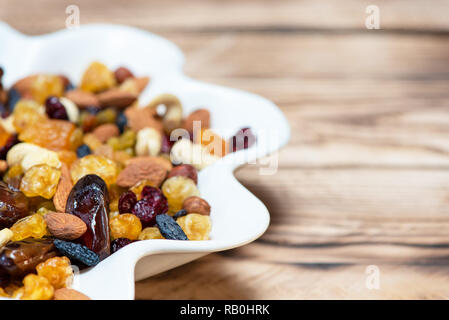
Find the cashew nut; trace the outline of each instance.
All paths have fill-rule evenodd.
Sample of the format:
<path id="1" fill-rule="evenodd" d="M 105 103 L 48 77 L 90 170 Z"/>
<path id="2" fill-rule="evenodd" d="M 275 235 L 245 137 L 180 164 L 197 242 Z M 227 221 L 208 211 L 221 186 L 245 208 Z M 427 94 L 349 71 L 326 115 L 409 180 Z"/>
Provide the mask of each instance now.
<path id="1" fill-rule="evenodd" d="M 190 140 L 186 139 L 181 139 L 174 144 L 171 149 L 171 154 L 170 154 L 172 162 L 175 163 L 192 164 L 198 171 L 212 164 L 221 158 L 212 155 L 200 144 L 193 144 Z"/>
<path id="2" fill-rule="evenodd" d="M 46 149 L 30 143 L 19 143 L 14 146 L 8 151 L 7 156 L 7 162 L 9 167 L 17 164 L 21 165 L 24 171 L 28 170 L 30 168 L 35 165 L 42 164 L 46 164 L 53 167 L 58 168 L 62 165 L 58 157 L 56 152 Z"/>
<path id="3" fill-rule="evenodd" d="M 183 113 L 182 105 L 179 99 L 175 96 L 171 94 L 161 94 L 153 99 L 148 106 L 148 107 L 152 108 L 156 108 L 160 105 L 165 105 L 166 107 L 165 113 L 163 116 L 163 122 L 164 130 L 166 134 L 170 134 L 172 130 L 176 129 L 181 127 L 182 121 L 182 111 Z"/>
<path id="4" fill-rule="evenodd" d="M 69 99 L 65 97 L 60 97 L 59 99 L 60 101 L 63 105 L 66 111 L 68 117 L 70 122 L 76 123 L 78 122 L 79 116 L 79 110 L 75 103 Z"/>
<path id="5" fill-rule="evenodd" d="M 160 153 L 161 149 L 162 141 L 162 137 L 158 130 L 148 127 L 142 129 L 138 131 L 137 136 L 137 140 L 135 148 L 136 154 L 139 156 L 147 155 L 156 156 Z"/>
<path id="6" fill-rule="evenodd" d="M 13 237 L 13 233 L 10 229 L 6 228 L 5 228 L 1 230 L 0 231 L 0 249 L 6 245 L 12 238 Z"/>

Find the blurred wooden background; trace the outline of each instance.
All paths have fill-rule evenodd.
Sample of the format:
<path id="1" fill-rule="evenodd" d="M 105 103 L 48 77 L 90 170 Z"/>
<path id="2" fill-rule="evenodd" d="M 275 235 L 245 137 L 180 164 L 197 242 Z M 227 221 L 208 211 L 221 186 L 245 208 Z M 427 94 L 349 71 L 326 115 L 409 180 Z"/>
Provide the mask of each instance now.
<path id="1" fill-rule="evenodd" d="M 449 291 L 449 1 L 389 0 L 364 1 L 310 0 L 274 0 L 254 1 L 230 0 L 148 1 L 0 0 L 0 19 L 27 34 L 40 34 L 63 28 L 66 19 L 65 8 L 70 4 L 80 5 L 81 23 L 104 22 L 132 25 L 157 33 L 175 42 L 186 53 L 186 74 L 199 79 L 251 91 L 267 97 L 279 105 L 289 120 L 292 130 L 291 143 L 279 153 L 279 171 L 273 176 L 259 176 L 257 166 L 247 166 L 237 172 L 238 179 L 260 198 L 271 211 L 272 223 L 265 236 L 250 245 L 223 253 L 213 254 L 187 265 L 137 283 L 135 296 L 139 299 L 225 299 L 448 298 Z M 366 7 L 371 4 L 379 5 L 381 30 L 365 29 Z M 380 271 L 380 290 L 368 290 L 365 286 L 367 265 L 377 265 Z"/>

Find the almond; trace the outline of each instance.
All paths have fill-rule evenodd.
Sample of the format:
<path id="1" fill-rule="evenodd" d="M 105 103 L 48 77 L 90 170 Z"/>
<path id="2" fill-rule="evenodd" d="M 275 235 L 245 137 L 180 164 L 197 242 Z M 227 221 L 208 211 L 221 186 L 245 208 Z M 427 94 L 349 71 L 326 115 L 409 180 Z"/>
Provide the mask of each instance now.
<path id="1" fill-rule="evenodd" d="M 47 228 L 54 237 L 61 239 L 68 240 L 72 240 L 76 239 L 80 237 L 86 232 L 87 228 L 86 224 L 79 218 L 75 215 L 59 212 L 50 212 L 45 215 L 44 218 L 47 224 Z"/>
<path id="2" fill-rule="evenodd" d="M 58 184 L 55 194 L 53 198 L 53 202 L 55 207 L 58 212 L 65 212 L 67 199 L 70 193 L 73 186 L 71 178 L 70 171 L 65 163 L 61 163 L 61 177 Z"/>
<path id="3" fill-rule="evenodd" d="M 94 129 L 92 133 L 95 137 L 103 143 L 105 143 L 109 138 L 120 135 L 119 134 L 119 130 L 117 126 L 117 125 L 109 123 L 110 124 L 105 124 L 101 125 Z"/>
<path id="4" fill-rule="evenodd" d="M 21 96 L 25 95 L 31 92 L 31 88 L 33 83 L 37 76 L 38 75 L 30 75 L 17 81 L 13 86 L 14 89 L 18 91 Z"/>
<path id="5" fill-rule="evenodd" d="M 123 187 L 130 187 L 134 185 L 143 180 L 147 180 L 151 182 L 155 187 L 159 187 L 164 180 L 167 174 L 167 169 L 162 164 L 155 161 L 148 161 L 148 157 L 137 157 L 128 162 L 124 170 L 120 172 L 116 182 L 117 185 Z"/>
<path id="6" fill-rule="evenodd" d="M 131 163 L 138 162 L 145 162 L 154 163 L 155 165 L 159 165 L 163 167 L 168 171 L 172 170 L 173 166 L 170 160 L 166 158 L 162 157 L 150 156 L 139 156 L 130 159 L 126 161 L 126 165 L 133 164 Z"/>
<path id="7" fill-rule="evenodd" d="M 155 108 L 151 108 L 147 107 L 143 108 L 132 107 L 125 110 L 125 114 L 128 121 L 128 125 L 133 131 L 137 132 L 146 127 L 153 128 L 162 133 L 163 129 L 162 121 L 156 118 L 157 114 Z"/>
<path id="8" fill-rule="evenodd" d="M 85 108 L 90 106 L 94 106 L 96 107 L 100 106 L 100 104 L 97 97 L 92 93 L 77 89 L 73 90 L 71 90 L 65 93 L 67 98 L 73 102 L 80 108 Z"/>
<path id="9" fill-rule="evenodd" d="M 135 78 L 131 80 L 133 80 L 138 91 L 140 93 L 145 89 L 148 84 L 150 80 L 150 78 L 148 77 L 141 77 L 139 78 Z"/>
<path id="10" fill-rule="evenodd" d="M 183 203 L 183 209 L 187 211 L 187 213 L 197 213 L 203 215 L 210 215 L 210 212 L 211 208 L 207 201 L 199 197 L 195 196 L 191 196 L 187 198 L 186 198 Z"/>
<path id="11" fill-rule="evenodd" d="M 188 115 L 186 119 L 184 120 L 183 127 L 185 129 L 191 133 L 193 133 L 194 123 L 195 121 L 200 123 L 194 125 L 199 127 L 197 128 L 200 129 L 206 129 L 210 127 L 210 114 L 208 110 L 204 109 L 199 109 L 195 111 L 194 111 Z"/>
<path id="12" fill-rule="evenodd" d="M 132 104 L 137 99 L 138 95 L 136 94 L 121 90 L 118 88 L 113 88 L 108 90 L 101 93 L 97 94 L 97 98 L 99 102 L 101 107 L 110 107 L 125 108 Z"/>
<path id="13" fill-rule="evenodd" d="M 120 90 L 127 91 L 127 92 L 139 94 L 145 89 L 149 82 L 149 78 L 147 77 L 143 77 L 139 78 L 129 78 L 124 81 L 120 86 Z"/>
<path id="14" fill-rule="evenodd" d="M 54 300 L 91 300 L 89 297 L 80 292 L 73 289 L 67 288 L 59 288 L 61 289 L 57 289 L 54 293 Z"/>

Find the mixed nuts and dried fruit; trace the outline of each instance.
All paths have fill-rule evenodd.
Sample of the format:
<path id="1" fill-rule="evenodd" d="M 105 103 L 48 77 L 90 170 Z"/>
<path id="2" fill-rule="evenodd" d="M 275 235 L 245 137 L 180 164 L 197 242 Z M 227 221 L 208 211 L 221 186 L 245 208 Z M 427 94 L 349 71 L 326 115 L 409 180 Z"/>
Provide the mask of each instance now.
<path id="1" fill-rule="evenodd" d="M 139 106 L 138 98 L 149 82 L 149 77 L 136 77 L 128 68 L 120 67 L 114 72 L 102 63 L 94 62 L 84 72 L 80 85 L 75 88 L 68 78 L 62 75 L 38 74 L 28 76 L 18 81 L 8 90 L 2 86 L 3 71 L 0 67 L 0 170 L 1 178 L 0 184 L 0 297 L 27 299 L 89 299 L 85 295 L 70 288 L 73 277 L 72 264 L 82 268 L 94 266 L 111 254 L 136 241 L 155 239 L 188 240 L 207 240 L 211 231 L 210 204 L 199 195 L 197 171 L 216 161 L 228 153 L 247 148 L 256 141 L 249 128 L 244 128 L 227 141 L 211 131 L 209 110 L 203 109 L 196 110 L 183 119 L 182 104 L 176 96 L 169 94 L 159 95 L 145 107 Z M 189 134 L 172 142 L 173 132 L 180 129 Z"/>

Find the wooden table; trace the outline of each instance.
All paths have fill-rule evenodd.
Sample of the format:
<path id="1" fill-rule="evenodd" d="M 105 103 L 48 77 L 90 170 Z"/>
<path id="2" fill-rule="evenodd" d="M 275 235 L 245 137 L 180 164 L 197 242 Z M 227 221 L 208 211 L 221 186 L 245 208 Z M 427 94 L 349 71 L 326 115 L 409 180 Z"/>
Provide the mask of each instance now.
<path id="1" fill-rule="evenodd" d="M 186 54 L 186 72 L 192 77 L 261 94 L 277 103 L 290 121 L 292 135 L 290 144 L 279 153 L 279 171 L 273 176 L 259 176 L 258 166 L 246 166 L 236 173 L 239 180 L 264 202 L 271 212 L 272 223 L 265 235 L 254 243 L 238 249 L 212 255 L 136 284 L 137 299 L 232 299 L 445 298 L 449 296 L 449 97 L 449 1 L 379 0 L 381 30 L 366 30 L 365 23 L 367 2 L 355 0 L 219 1 L 196 0 L 182 1 L 48 1 L 0 0 L 0 18 L 23 32 L 34 34 L 49 32 L 64 27 L 66 6 L 75 2 L 80 6 L 81 23 L 106 22 L 127 24 L 143 28 L 164 36 L 178 44 Z M 371 290 L 366 287 L 368 265 L 376 265 L 380 273 L 380 288 Z"/>

